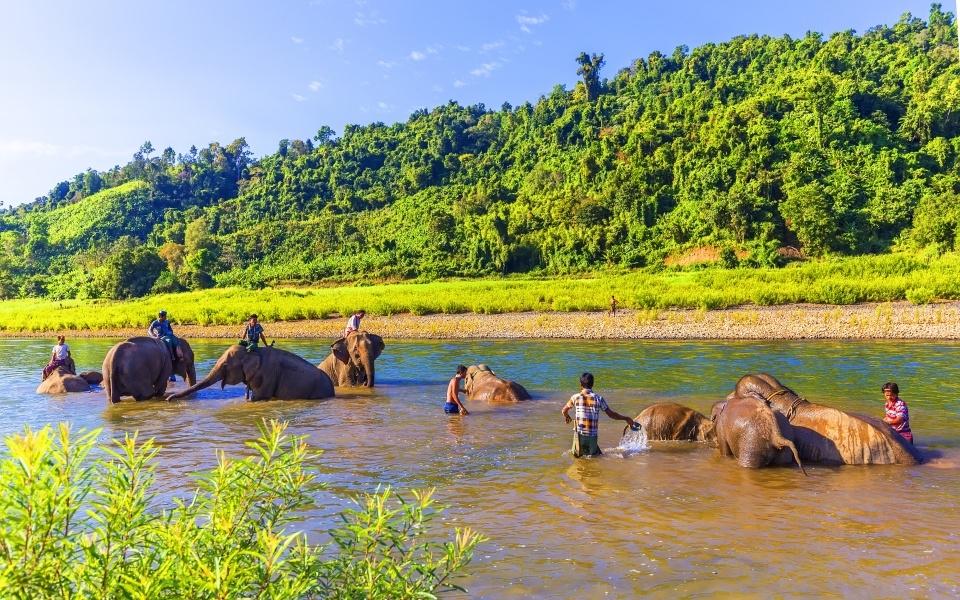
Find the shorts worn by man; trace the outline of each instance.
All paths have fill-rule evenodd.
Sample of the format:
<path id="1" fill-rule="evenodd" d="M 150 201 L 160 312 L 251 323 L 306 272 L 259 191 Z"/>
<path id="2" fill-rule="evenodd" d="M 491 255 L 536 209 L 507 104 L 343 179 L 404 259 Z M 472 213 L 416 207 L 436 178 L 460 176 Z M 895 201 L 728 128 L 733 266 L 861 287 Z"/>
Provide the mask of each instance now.
<path id="1" fill-rule="evenodd" d="M 575 409 L 576 426 L 573 441 L 572 453 L 575 457 L 592 456 L 602 454 L 598 442 L 599 416 L 602 410 L 611 419 L 626 421 L 631 427 L 637 426 L 632 418 L 622 415 L 610 409 L 603 397 L 592 390 L 594 379 L 591 373 L 584 373 L 580 379 L 581 391 L 573 395 L 561 411 L 566 421 L 570 422 L 569 410 Z"/>

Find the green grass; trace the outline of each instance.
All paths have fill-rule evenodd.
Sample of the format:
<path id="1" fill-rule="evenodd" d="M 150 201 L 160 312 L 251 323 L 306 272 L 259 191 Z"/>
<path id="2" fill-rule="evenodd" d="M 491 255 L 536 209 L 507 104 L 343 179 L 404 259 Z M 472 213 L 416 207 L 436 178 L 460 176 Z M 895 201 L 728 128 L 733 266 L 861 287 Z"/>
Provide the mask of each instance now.
<path id="1" fill-rule="evenodd" d="M 97 193 L 69 205 L 59 207 L 44 214 L 49 228 L 48 239 L 51 244 L 67 244 L 87 238 L 92 231 L 111 225 L 114 216 L 119 212 L 123 211 L 122 204 L 127 197 L 137 192 L 147 193 L 149 186 L 145 181 L 135 180 Z"/>
<path id="2" fill-rule="evenodd" d="M 504 313 L 508 312 L 602 310 L 607 308 L 611 294 L 616 295 L 623 307 L 641 309 L 687 308 L 714 309 L 742 305 L 772 305 L 806 302 L 820 304 L 848 304 L 905 300 L 921 303 L 937 299 L 960 299 L 960 253 L 942 255 L 897 253 L 893 254 L 795 263 L 781 269 L 710 269 L 653 273 L 643 272 L 577 278 L 452 280 L 435 282 L 311 288 L 284 288 L 255 291 L 227 288 L 166 295 L 120 302 L 88 301 L 12 300 L 0 302 L 0 330 L 17 331 L 79 330 L 145 326 L 160 308 L 168 310 L 176 323 L 210 325 L 241 323 L 250 312 L 258 312 L 264 321 L 280 321 L 324 318 L 336 313 L 347 314 L 361 307 L 375 315 L 449 313 Z"/>

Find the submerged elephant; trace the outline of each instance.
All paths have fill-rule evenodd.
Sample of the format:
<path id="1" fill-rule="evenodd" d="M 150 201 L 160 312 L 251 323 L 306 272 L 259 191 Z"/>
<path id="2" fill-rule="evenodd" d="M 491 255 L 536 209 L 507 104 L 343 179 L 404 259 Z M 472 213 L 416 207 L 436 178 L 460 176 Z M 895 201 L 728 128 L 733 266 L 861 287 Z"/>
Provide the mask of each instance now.
<path id="1" fill-rule="evenodd" d="M 530 395 L 523 386 L 515 382 L 498 377 L 490 368 L 483 364 L 468 366 L 465 382 L 465 390 L 469 401 L 483 401 L 495 403 L 509 403 L 531 399 Z"/>
<path id="2" fill-rule="evenodd" d="M 727 397 L 725 402 L 717 402 L 712 409 L 717 444 L 721 455 L 735 457 L 741 466 L 751 468 L 758 468 L 771 465 L 788 465 L 795 461 L 806 475 L 796 446 L 792 440 L 793 431 L 785 417 L 773 411 L 761 397 L 751 392 L 740 396 L 736 392 Z"/>
<path id="3" fill-rule="evenodd" d="M 756 393 L 766 401 L 773 409 L 787 418 L 794 430 L 794 440 L 804 461 L 832 464 L 917 464 L 923 461 L 920 453 L 883 421 L 872 417 L 847 413 L 836 408 L 808 402 L 769 374 L 754 374 L 742 377 L 736 384 L 737 393 Z"/>
<path id="4" fill-rule="evenodd" d="M 676 403 L 662 402 L 646 407 L 634 420 L 639 423 L 649 440 L 674 441 L 672 440 L 716 443 L 713 420 L 690 408 Z"/>
<path id="5" fill-rule="evenodd" d="M 353 386 L 362 385 L 368 387 L 375 387 L 375 359 L 379 357 L 385 347 L 384 341 L 380 336 L 363 331 L 355 331 L 331 344 L 331 352 L 318 367 L 326 373 L 336 386 Z"/>
<path id="6" fill-rule="evenodd" d="M 221 386 L 243 383 L 251 390 L 250 399 L 255 401 L 273 399 L 322 399 L 334 396 L 334 385 L 327 374 L 296 354 L 273 347 L 264 347 L 251 351 L 241 345 L 233 345 L 226 350 L 203 380 L 182 391 L 169 395 L 168 400 L 185 397 L 220 382 Z"/>
<path id="7" fill-rule="evenodd" d="M 108 351 L 103 363 L 103 383 L 107 397 L 113 403 L 120 402 L 122 396 L 131 396 L 137 401 L 163 396 L 170 376 L 175 374 L 185 378 L 191 386 L 196 382 L 196 375 L 193 352 L 188 342 L 180 337 L 179 343 L 184 358 L 173 363 L 167 346 L 162 340 L 144 336 L 130 338 L 115 345 Z"/>
<path id="8" fill-rule="evenodd" d="M 48 375 L 37 388 L 35 393 L 58 394 L 90 391 L 92 385 L 99 385 L 103 380 L 102 374 L 95 371 L 88 371 L 77 375 L 72 372 L 75 368 L 61 366 Z"/>

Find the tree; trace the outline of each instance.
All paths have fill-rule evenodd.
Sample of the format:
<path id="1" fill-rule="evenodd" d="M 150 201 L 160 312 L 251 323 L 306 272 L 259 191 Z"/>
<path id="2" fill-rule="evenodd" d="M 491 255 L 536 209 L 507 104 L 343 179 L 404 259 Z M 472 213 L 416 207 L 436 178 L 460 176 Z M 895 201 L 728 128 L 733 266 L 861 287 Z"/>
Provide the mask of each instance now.
<path id="1" fill-rule="evenodd" d="M 319 128 L 316 134 L 313 138 L 320 147 L 324 146 L 333 145 L 336 141 L 336 132 L 331 127 L 324 125 Z"/>
<path id="2" fill-rule="evenodd" d="M 605 62 L 603 53 L 590 55 L 582 51 L 575 61 L 580 65 L 576 73 L 583 78 L 584 89 L 585 88 L 587 101 L 591 101 L 596 100 L 601 91 L 601 87 L 599 75 L 600 69 L 604 66 Z"/>

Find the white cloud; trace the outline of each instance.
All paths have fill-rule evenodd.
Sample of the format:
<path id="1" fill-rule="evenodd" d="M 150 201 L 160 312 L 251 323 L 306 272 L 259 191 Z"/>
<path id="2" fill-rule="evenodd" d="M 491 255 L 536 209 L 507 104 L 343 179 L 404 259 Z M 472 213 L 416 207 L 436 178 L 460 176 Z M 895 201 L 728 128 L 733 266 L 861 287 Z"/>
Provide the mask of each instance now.
<path id="1" fill-rule="evenodd" d="M 336 38 L 331 45 L 330 49 L 338 53 L 343 53 L 345 46 L 345 40 L 342 38 Z"/>
<path id="2" fill-rule="evenodd" d="M 495 41 L 482 44 L 480 48 L 482 52 L 487 52 L 501 48 L 505 45 L 504 41 L 500 40 Z"/>
<path id="3" fill-rule="evenodd" d="M 295 101 L 300 102 L 304 102 L 306 99 L 306 97 L 300 94 L 294 93 L 290 95 Z"/>
<path id="4" fill-rule="evenodd" d="M 531 27 L 540 25 L 549 20 L 549 16 L 542 13 L 538 16 L 532 16 L 524 14 L 516 15 L 515 19 L 520 26 L 520 29 L 526 33 L 532 33 Z"/>
<path id="5" fill-rule="evenodd" d="M 378 11 L 374 10 L 369 12 L 356 12 L 354 19 L 354 23 L 359 26 L 380 25 L 385 24 L 387 21 L 380 15 Z"/>
<path id="6" fill-rule="evenodd" d="M 386 102 L 380 100 L 377 104 L 378 109 L 383 112 L 392 112 L 394 107 Z"/>
<path id="7" fill-rule="evenodd" d="M 494 70 L 500 68 L 501 64 L 496 61 L 485 63 L 484 62 L 481 66 L 470 71 L 470 74 L 476 77 L 489 77 Z"/>
<path id="8" fill-rule="evenodd" d="M 385 69 L 390 69 L 394 67 L 397 63 L 393 61 L 379 60 L 377 63 L 378 66 Z"/>
<path id="9" fill-rule="evenodd" d="M 414 51 L 410 52 L 409 57 L 412 60 L 417 61 L 421 61 L 425 59 L 427 55 L 422 52 L 414 50 Z"/>
<path id="10" fill-rule="evenodd" d="M 322 82 L 321 82 L 317 80 L 313 80 L 308 84 L 308 88 L 313 92 L 318 92 L 323 86 Z"/>
<path id="11" fill-rule="evenodd" d="M 453 87 L 457 88 L 461 88 L 465 86 L 466 84 L 462 80 L 458 79 L 453 82 Z"/>
<path id="12" fill-rule="evenodd" d="M 304 39 L 300 37 L 295 36 L 291 36 L 290 39 L 292 43 L 297 44 L 302 44 L 304 41 Z"/>
<path id="13" fill-rule="evenodd" d="M 440 49 L 442 49 L 442 45 L 431 45 L 426 48 L 426 52 L 429 54 L 434 55 L 438 54 Z"/>

